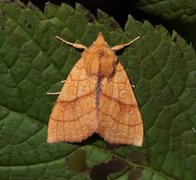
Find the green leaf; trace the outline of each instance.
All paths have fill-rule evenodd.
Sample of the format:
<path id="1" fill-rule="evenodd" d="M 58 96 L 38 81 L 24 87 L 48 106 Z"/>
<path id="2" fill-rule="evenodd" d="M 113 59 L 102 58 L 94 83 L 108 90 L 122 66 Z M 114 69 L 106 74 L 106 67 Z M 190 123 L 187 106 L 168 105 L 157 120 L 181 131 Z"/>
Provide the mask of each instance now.
<path id="1" fill-rule="evenodd" d="M 87 158 L 86 160 L 88 167 L 92 167 L 103 162 L 108 162 L 111 158 L 112 157 L 111 153 L 108 152 L 102 149 L 92 146 L 90 146 L 86 145 L 84 149 L 86 153 Z"/>
<path id="2" fill-rule="evenodd" d="M 90 179 L 95 176 L 99 180 L 102 174 L 110 179 L 121 179 L 136 177 L 142 179 L 196 179 L 196 130 L 196 58 L 194 50 L 180 37 L 174 31 L 172 36 L 161 26 L 155 28 L 146 21 L 142 23 L 129 16 L 124 33 L 115 21 L 103 12 L 98 11 L 97 20 L 85 9 L 79 5 L 74 9 L 64 3 L 59 7 L 48 4 L 45 9 L 44 14 L 34 7 L 30 8 L 18 3 L 12 3 L 0 2 L 0 9 L 0 140 L 0 179 L 77 179 Z M 80 52 L 57 41 L 54 36 L 59 35 L 72 42 L 76 41 L 88 46 L 94 41 L 99 31 L 103 33 L 109 45 L 114 45 L 129 41 L 139 35 L 141 39 L 117 55 L 124 66 L 132 83 L 136 86 L 134 90 L 142 113 L 145 131 L 143 148 L 139 148 L 131 146 L 111 146 L 97 136 L 93 136 L 82 143 L 76 144 L 67 143 L 47 144 L 47 126 L 50 113 L 57 97 L 46 95 L 46 92 L 59 91 L 62 86 L 61 81 L 65 79 L 80 56 Z M 72 166 L 74 161 L 77 166 Z M 77 163 L 81 164 L 82 168 Z"/>
<path id="3" fill-rule="evenodd" d="M 151 14 L 160 16 L 164 19 L 169 20 L 176 19 L 182 23 L 196 23 L 196 5 L 195 0 L 160 0 L 139 0 L 136 5 L 138 8 L 146 12 Z"/>

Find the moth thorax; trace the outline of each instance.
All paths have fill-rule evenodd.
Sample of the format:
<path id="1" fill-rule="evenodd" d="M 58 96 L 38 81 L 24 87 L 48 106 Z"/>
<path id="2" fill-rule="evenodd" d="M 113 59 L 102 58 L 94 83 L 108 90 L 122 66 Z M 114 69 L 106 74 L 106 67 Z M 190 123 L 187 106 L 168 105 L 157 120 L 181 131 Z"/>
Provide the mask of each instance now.
<path id="1" fill-rule="evenodd" d="M 117 56 L 108 48 L 100 48 L 98 49 L 92 49 L 95 51 L 88 51 L 84 52 L 83 57 L 85 68 L 87 72 L 87 74 L 92 75 L 98 75 L 102 77 L 108 77 L 112 75 L 114 71 L 114 67 L 117 60 Z"/>

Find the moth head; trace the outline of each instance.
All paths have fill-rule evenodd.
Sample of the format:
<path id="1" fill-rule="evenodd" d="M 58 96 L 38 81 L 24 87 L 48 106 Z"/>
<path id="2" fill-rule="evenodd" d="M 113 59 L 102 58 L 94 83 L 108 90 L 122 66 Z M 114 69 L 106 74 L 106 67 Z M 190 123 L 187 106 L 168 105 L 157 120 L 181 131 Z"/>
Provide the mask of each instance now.
<path id="1" fill-rule="evenodd" d="M 96 40 L 94 42 L 91 46 L 102 47 L 109 47 L 107 43 L 104 38 L 103 34 L 100 32 L 99 33 Z"/>
<path id="2" fill-rule="evenodd" d="M 114 71 L 114 66 L 117 60 L 117 57 L 113 51 L 108 45 L 103 36 L 101 32 L 100 32 L 95 42 L 87 49 L 83 52 L 82 57 L 84 61 L 85 67 L 86 70 L 88 74 L 98 75 L 104 77 L 108 77 L 112 75 Z"/>

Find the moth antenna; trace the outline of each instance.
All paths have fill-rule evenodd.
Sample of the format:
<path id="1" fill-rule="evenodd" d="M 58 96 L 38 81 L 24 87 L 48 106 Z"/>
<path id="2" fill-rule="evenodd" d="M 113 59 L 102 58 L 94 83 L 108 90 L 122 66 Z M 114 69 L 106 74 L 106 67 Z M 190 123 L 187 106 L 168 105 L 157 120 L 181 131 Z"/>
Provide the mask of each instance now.
<path id="1" fill-rule="evenodd" d="M 73 46 L 74 48 L 81 49 L 85 49 L 83 50 L 87 49 L 87 47 L 81 44 L 76 43 L 72 43 L 68 41 L 67 41 L 62 38 L 58 36 L 55 36 L 55 38 L 61 41 L 66 44 Z"/>
<path id="2" fill-rule="evenodd" d="M 128 46 L 133 43 L 139 39 L 140 39 L 141 36 L 139 36 L 129 42 L 124 44 L 120 44 L 112 47 L 110 48 L 115 51 L 123 49 L 124 47 Z"/>

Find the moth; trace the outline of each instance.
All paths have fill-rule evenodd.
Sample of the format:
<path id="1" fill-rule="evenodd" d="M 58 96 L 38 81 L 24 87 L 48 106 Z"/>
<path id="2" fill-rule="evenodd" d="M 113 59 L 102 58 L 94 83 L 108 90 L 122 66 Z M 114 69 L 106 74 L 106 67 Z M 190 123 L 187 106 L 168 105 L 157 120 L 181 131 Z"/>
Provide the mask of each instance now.
<path id="1" fill-rule="evenodd" d="M 122 65 L 118 60 L 118 58 L 114 52 L 119 50 L 131 44 L 140 38 L 140 36 L 127 43 L 109 47 L 102 34 L 103 33 L 99 33 L 97 38 L 89 48 L 81 44 L 69 42 L 58 36 L 55 37 L 64 43 L 72 46 L 75 48 L 84 50 L 80 58 L 74 66 L 67 78 L 60 93 L 47 93 L 50 94 L 59 94 L 49 119 L 48 132 L 48 136 L 47 143 L 62 142 L 80 142 L 86 139 L 94 133 L 98 133 L 106 141 L 111 144 L 131 144 L 137 146 L 142 146 L 143 140 L 143 125 L 142 118 L 136 98 L 135 98 L 133 90 L 128 77 Z"/>

